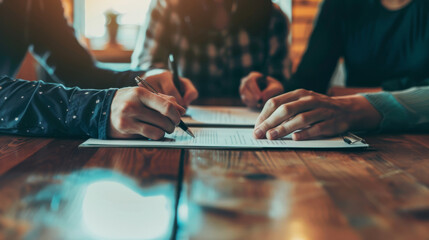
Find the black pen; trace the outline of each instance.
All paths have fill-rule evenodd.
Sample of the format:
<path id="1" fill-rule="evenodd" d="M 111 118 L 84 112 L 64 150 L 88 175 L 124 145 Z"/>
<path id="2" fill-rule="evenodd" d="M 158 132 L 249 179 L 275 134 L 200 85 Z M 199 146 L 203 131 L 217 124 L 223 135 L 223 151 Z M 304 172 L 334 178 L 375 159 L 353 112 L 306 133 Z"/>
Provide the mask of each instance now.
<path id="1" fill-rule="evenodd" d="M 181 85 L 178 71 L 178 67 L 177 62 L 173 53 L 172 53 L 170 54 L 169 55 L 169 63 L 170 69 L 172 73 L 173 77 L 173 82 L 178 91 L 181 96 L 183 93 Z"/>
<path id="2" fill-rule="evenodd" d="M 150 91 L 155 94 L 159 95 L 159 92 L 154 89 L 145 79 L 138 76 L 135 79 L 135 80 L 137 83 L 137 85 L 141 84 L 145 87 Z M 179 127 L 189 135 L 194 138 L 195 138 L 195 136 L 192 132 L 190 128 L 181 120 L 180 121 L 178 127 Z"/>

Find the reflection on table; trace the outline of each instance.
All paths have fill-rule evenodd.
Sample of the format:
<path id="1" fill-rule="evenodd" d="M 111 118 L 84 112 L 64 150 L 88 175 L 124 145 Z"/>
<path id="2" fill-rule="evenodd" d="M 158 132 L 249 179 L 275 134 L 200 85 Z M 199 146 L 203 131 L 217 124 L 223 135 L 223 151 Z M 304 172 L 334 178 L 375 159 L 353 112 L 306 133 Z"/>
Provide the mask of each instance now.
<path id="1" fill-rule="evenodd" d="M 429 134 L 415 134 L 369 135 L 363 136 L 372 148 L 355 150 L 290 150 L 286 149 L 271 151 L 152 149 L 134 148 L 78 148 L 85 139 L 64 139 L 34 138 L 0 135 L 0 239 L 281 239 L 426 239 L 429 233 Z"/>

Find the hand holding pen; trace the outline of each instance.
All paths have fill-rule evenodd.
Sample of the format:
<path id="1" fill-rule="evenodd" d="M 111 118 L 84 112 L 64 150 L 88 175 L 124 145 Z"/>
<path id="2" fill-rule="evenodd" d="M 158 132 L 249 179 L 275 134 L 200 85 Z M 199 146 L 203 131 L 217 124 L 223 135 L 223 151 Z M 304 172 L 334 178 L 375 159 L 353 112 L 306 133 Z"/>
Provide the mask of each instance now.
<path id="1" fill-rule="evenodd" d="M 178 92 L 180 98 L 183 99 L 184 107 L 185 107 L 189 106 L 191 102 L 198 98 L 198 91 L 189 79 L 185 78 L 179 76 L 178 63 L 176 58 L 174 54 L 170 53 L 168 58 L 169 66 L 172 76 L 172 78 L 174 85 Z"/>
<path id="2" fill-rule="evenodd" d="M 198 98 L 198 92 L 192 82 L 188 79 L 183 77 L 179 77 L 177 68 L 178 68 L 176 60 L 175 62 L 174 60 L 175 68 L 172 67 L 170 62 L 170 71 L 167 69 L 152 69 L 145 73 L 144 77 L 147 82 L 155 89 L 159 92 L 166 95 L 175 97 L 177 103 L 184 107 L 188 107 L 192 101 Z"/>
<path id="3" fill-rule="evenodd" d="M 145 79 L 138 76 L 135 79 L 138 85 L 144 87 L 153 93 L 159 96 L 160 96 L 160 93 L 151 86 Z M 178 126 L 189 135 L 194 138 L 196 138 L 195 137 L 190 128 L 180 119 Z"/>
<path id="4" fill-rule="evenodd" d="M 181 115 L 185 114 L 185 109 L 170 99 L 174 98 L 155 94 L 143 87 L 129 87 L 118 89 L 115 94 L 110 108 L 109 119 L 107 134 L 109 138 L 138 138 L 145 137 L 156 140 L 162 139 L 166 133 L 172 133 L 175 129 L 177 124 L 179 124 Z"/>

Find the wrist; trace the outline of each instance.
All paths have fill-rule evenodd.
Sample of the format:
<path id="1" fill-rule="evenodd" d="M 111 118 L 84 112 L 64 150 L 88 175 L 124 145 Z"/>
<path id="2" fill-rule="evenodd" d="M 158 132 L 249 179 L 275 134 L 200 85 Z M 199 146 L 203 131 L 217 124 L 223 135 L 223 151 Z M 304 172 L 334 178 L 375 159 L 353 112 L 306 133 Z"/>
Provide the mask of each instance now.
<path id="1" fill-rule="evenodd" d="M 364 130 L 369 131 L 378 129 L 382 119 L 381 115 L 364 96 L 358 95 L 347 95 L 349 96 L 333 97 L 342 101 L 344 105 L 343 104 L 344 109 L 348 112 L 346 121 L 349 123 L 349 130 Z"/>

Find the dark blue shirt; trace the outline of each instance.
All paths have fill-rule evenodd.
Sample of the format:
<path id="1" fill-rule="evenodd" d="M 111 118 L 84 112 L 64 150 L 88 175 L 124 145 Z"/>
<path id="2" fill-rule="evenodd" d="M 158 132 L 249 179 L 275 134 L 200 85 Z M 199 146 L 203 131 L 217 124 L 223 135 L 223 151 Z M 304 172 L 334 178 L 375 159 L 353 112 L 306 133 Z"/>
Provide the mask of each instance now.
<path id="1" fill-rule="evenodd" d="M 414 86 L 429 85 L 429 0 L 413 0 L 403 8 L 395 11 L 387 9 L 381 4 L 381 0 L 325 0 L 323 4 L 309 42 L 308 48 L 297 70 L 287 88 L 305 88 L 321 92 L 326 91 L 336 65 L 340 57 L 343 57 L 346 69 L 346 86 L 353 87 L 382 87 L 386 90 L 399 90 Z"/>
<path id="2" fill-rule="evenodd" d="M 134 77 L 143 73 L 130 71 L 116 72 L 96 67 L 91 55 L 79 44 L 74 35 L 74 31 L 67 23 L 64 17 L 62 5 L 60 0 L 2 0 L 0 4 L 0 132 L 34 136 L 89 136 L 99 138 L 106 138 L 106 130 L 109 123 L 109 109 L 115 90 L 83 90 L 79 88 L 94 89 L 104 89 L 135 85 Z M 13 79 L 25 55 L 29 49 L 32 53 L 56 83 L 46 83 L 41 81 L 33 82 Z"/>
<path id="3" fill-rule="evenodd" d="M 62 136 L 83 137 L 88 136 L 96 138 L 106 138 L 109 125 L 110 106 L 116 89 L 104 90 L 82 90 L 78 87 L 68 88 L 60 84 L 38 81 L 34 82 L 22 80 L 17 80 L 4 76 L 0 78 L 0 132 L 5 133 L 32 136 L 50 136 L 55 137 Z"/>

